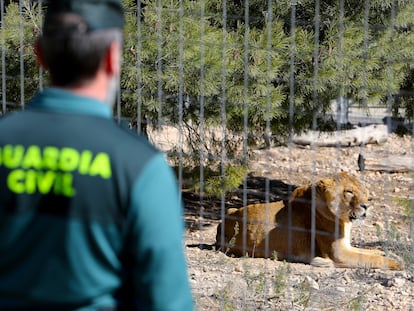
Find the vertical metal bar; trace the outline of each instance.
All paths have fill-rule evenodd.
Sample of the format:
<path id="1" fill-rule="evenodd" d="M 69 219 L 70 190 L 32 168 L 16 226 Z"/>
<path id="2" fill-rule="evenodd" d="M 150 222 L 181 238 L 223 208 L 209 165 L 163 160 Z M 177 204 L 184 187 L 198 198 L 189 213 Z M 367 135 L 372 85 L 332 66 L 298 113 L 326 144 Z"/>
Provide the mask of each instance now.
<path id="1" fill-rule="evenodd" d="M 226 67 L 227 59 L 226 51 L 227 49 L 227 1 L 225 0 L 223 2 L 222 14 L 223 18 L 222 39 L 222 53 L 221 76 L 221 106 L 220 111 L 221 119 L 222 139 L 221 162 L 221 185 L 222 189 L 221 198 L 221 219 L 223 224 L 221 228 L 221 238 L 220 245 L 224 246 L 225 241 L 224 239 L 225 227 L 224 223 L 225 217 L 225 200 L 226 202 L 225 193 L 225 171 L 227 159 L 226 146 L 226 142 L 227 124 L 226 112 L 227 82 L 227 65 Z"/>
<path id="2" fill-rule="evenodd" d="M 121 124 L 122 120 L 122 114 L 121 99 L 122 101 L 121 94 L 121 75 L 120 75 L 116 78 L 118 78 L 117 84 L 116 109 L 116 115 L 117 123 L 120 124 Z"/>
<path id="3" fill-rule="evenodd" d="M 142 25 L 141 21 L 142 11 L 142 6 L 141 1 L 138 1 L 137 4 L 137 53 L 137 90 L 136 88 L 137 96 L 137 133 L 141 135 L 142 129 L 142 73 L 141 71 L 142 67 L 141 57 L 142 49 Z"/>
<path id="4" fill-rule="evenodd" d="M 249 37 L 249 0 L 244 0 L 244 24 L 245 28 L 244 37 L 244 75 L 243 100 L 244 104 L 243 133 L 243 164 L 247 166 L 248 160 L 248 119 L 249 97 L 249 58 L 250 54 Z M 242 234 L 243 244 L 242 250 L 244 255 L 246 253 L 247 233 L 247 220 L 246 213 L 247 209 L 243 209 L 243 230 Z M 247 206 L 247 181 L 248 180 L 244 179 L 243 184 L 243 206 Z"/>
<path id="5" fill-rule="evenodd" d="M 274 87 L 272 84 L 272 58 L 273 46 L 272 42 L 273 20 L 273 4 L 272 0 L 268 0 L 267 7 L 267 11 L 265 23 L 267 32 L 266 35 L 266 71 L 266 115 L 265 138 L 270 149 L 271 145 L 271 110 L 272 100 L 271 91 Z M 270 213 L 270 183 L 269 176 L 265 176 L 265 194 L 266 222 L 264 225 L 267 232 L 271 231 L 273 224 L 273 220 Z M 267 286 L 268 282 L 266 276 L 264 279 L 265 285 L 263 289 L 263 297 L 264 305 L 268 308 L 268 290 Z M 270 257 L 269 236 L 267 233 L 265 239 L 265 257 Z M 270 160 L 267 156 L 266 163 L 266 171 L 270 171 Z"/>
<path id="6" fill-rule="evenodd" d="M 182 187 L 183 181 L 183 141 L 183 98 L 185 90 L 184 89 L 184 35 L 184 25 L 183 20 L 184 14 L 183 1 L 179 1 L 179 6 L 179 53 L 178 65 L 179 71 L 179 79 L 178 102 L 178 116 L 179 138 L 178 136 L 179 144 L 179 148 L 178 155 L 179 161 L 178 170 L 178 179 L 179 189 L 183 188 Z M 180 200 L 182 200 L 182 196 L 180 194 Z"/>
<path id="7" fill-rule="evenodd" d="M 24 44 L 24 31 L 23 10 L 23 0 L 19 0 L 19 32 L 20 60 L 20 101 L 21 109 L 25 109 L 25 98 L 24 96 L 25 92 L 24 87 L 25 89 L 24 77 L 25 73 L 24 68 L 24 49 L 25 51 Z"/>
<path id="8" fill-rule="evenodd" d="M 157 89 L 158 113 L 157 129 L 161 131 L 162 115 L 163 90 L 163 81 L 162 77 L 163 67 L 163 24 L 162 11 L 163 13 L 162 1 L 158 0 L 157 3 L 157 61 L 157 78 L 158 82 Z"/>
<path id="9" fill-rule="evenodd" d="M 363 47 L 364 45 L 363 52 L 363 60 L 364 64 L 362 74 L 363 91 L 362 104 L 363 108 L 367 109 L 367 96 L 368 92 L 367 87 L 367 81 L 366 66 L 368 59 L 369 37 L 369 22 L 370 14 L 369 16 L 370 10 L 370 0 L 366 0 L 365 2 L 364 9 L 364 32 Z"/>
<path id="10" fill-rule="evenodd" d="M 318 95 L 318 90 L 319 82 L 318 84 L 319 74 L 319 56 L 320 44 L 319 40 L 320 30 L 320 0 L 315 0 L 315 10 L 314 33 L 314 52 L 313 59 L 314 57 L 313 88 L 313 93 L 312 97 L 313 105 L 313 112 L 312 129 L 316 131 L 317 125 L 317 116 L 319 108 Z M 315 250 L 316 228 L 316 216 L 315 187 L 312 187 L 311 214 L 311 258 L 315 257 Z M 311 152 L 315 152 L 315 145 L 313 141 L 311 144 Z M 312 180 L 314 183 L 316 174 L 314 170 L 312 176 Z"/>
<path id="11" fill-rule="evenodd" d="M 292 161 L 292 153 L 294 129 L 295 100 L 295 66 L 296 44 L 296 12 L 297 0 L 292 0 L 291 3 L 290 30 L 290 35 L 289 60 L 290 64 L 289 73 L 289 139 L 288 143 L 289 153 L 289 161 Z M 288 206 L 288 225 L 287 240 L 288 238 L 287 247 L 287 256 L 290 257 L 292 256 L 292 205 L 289 199 Z M 286 299 L 286 307 L 290 306 L 293 300 L 291 288 L 290 286 L 288 292 L 289 295 L 285 295 Z M 293 190 L 292 186 L 289 183 L 288 190 L 288 196 L 290 196 Z M 292 174 L 292 170 L 289 164 L 289 175 Z"/>
<path id="12" fill-rule="evenodd" d="M 295 60 L 296 38 L 295 34 L 296 30 L 296 7 L 297 3 L 296 0 L 292 0 L 291 5 L 290 35 L 290 65 L 289 88 L 289 151 L 292 147 L 293 143 L 292 143 L 294 124 L 294 120 L 295 84 Z M 288 203 L 288 256 L 291 256 L 292 250 L 292 212 L 292 207 L 290 203 Z M 289 196 L 292 191 L 291 186 L 289 186 L 288 192 Z M 289 158 L 292 159 L 291 155 Z"/>
<path id="13" fill-rule="evenodd" d="M 39 36 L 42 32 L 42 28 L 43 22 L 42 24 L 43 14 L 42 8 L 43 6 L 43 0 L 39 0 L 38 3 L 38 8 L 39 22 L 40 20 L 38 27 L 39 28 L 38 30 Z M 38 73 L 39 75 L 39 90 L 42 91 L 44 87 L 43 69 L 40 65 L 39 67 Z"/>
<path id="14" fill-rule="evenodd" d="M 141 1 L 137 1 L 137 30 L 136 28 L 137 34 L 137 56 L 136 54 L 137 60 L 136 59 L 137 67 L 137 90 L 136 88 L 137 96 L 137 133 L 141 135 L 142 119 L 142 71 L 141 73 L 142 65 L 141 59 L 142 47 L 142 23 L 141 25 L 142 6 Z"/>
<path id="15" fill-rule="evenodd" d="M 345 12 L 344 4 L 344 0 L 340 0 L 339 11 L 339 24 L 338 45 L 338 49 L 339 61 L 338 65 L 339 69 L 338 71 L 340 84 L 339 87 L 339 98 L 338 100 L 342 101 L 345 95 L 344 86 L 343 76 L 344 76 L 343 72 L 344 64 L 344 10 Z M 339 237 L 339 217 L 337 212 L 335 218 L 335 238 L 338 239 Z M 339 125 L 337 122 L 337 129 L 339 129 Z"/>
<path id="16" fill-rule="evenodd" d="M 339 23 L 338 44 L 338 57 L 339 55 L 338 65 L 339 89 L 339 96 L 338 100 L 341 101 L 344 99 L 345 94 L 344 83 L 344 78 L 343 80 L 344 74 L 344 20 L 344 10 L 345 12 L 344 4 L 344 0 L 340 0 L 339 11 Z M 339 128 L 339 124 L 337 124 L 337 128 Z"/>
<path id="17" fill-rule="evenodd" d="M 387 81 L 387 114 L 390 118 L 387 118 L 388 122 L 388 128 L 390 128 L 392 106 L 393 104 L 393 88 L 392 86 L 394 78 L 394 71 L 393 67 L 395 59 L 393 54 L 388 54 L 387 65 L 387 76 L 389 77 Z M 392 45 L 393 36 L 395 29 L 396 5 L 395 0 L 391 3 L 391 12 L 388 37 L 387 43 Z M 386 183 L 384 186 L 384 192 L 388 194 L 385 198 L 385 200 L 393 200 L 392 196 L 390 195 L 391 191 L 390 178 L 383 178 Z M 389 217 L 385 217 L 385 232 L 390 232 L 390 224 Z M 389 148 L 386 150 L 387 156 L 387 162 L 391 162 L 391 157 Z M 388 252 L 389 243 L 385 243 L 385 252 Z M 384 213 L 388 216 L 390 212 L 389 207 Z M 390 170 L 388 168 L 385 174 L 390 174 Z M 388 165 L 386 166 L 389 168 L 392 166 Z"/>
<path id="18" fill-rule="evenodd" d="M 364 65 L 362 69 L 362 108 L 366 110 L 368 109 L 367 101 L 367 97 L 369 92 L 367 86 L 367 73 L 366 68 L 367 68 L 366 64 L 368 63 L 369 51 L 369 41 L 370 31 L 369 27 L 370 9 L 370 0 L 365 0 L 364 5 L 364 12 L 363 37 L 364 35 L 363 42 L 363 61 Z M 364 145 L 361 143 L 360 150 L 360 154 L 363 154 L 364 149 Z M 346 105 L 341 105 L 341 110 L 344 106 Z M 343 100 L 343 98 L 340 99 Z M 343 111 L 340 112 L 343 113 Z"/>
<path id="19" fill-rule="evenodd" d="M 199 223 L 200 227 L 200 231 L 202 228 L 203 216 L 204 182 L 204 173 L 205 151 L 205 129 L 204 125 L 205 121 L 204 109 L 205 101 L 205 67 L 204 69 L 205 61 L 205 44 L 204 40 L 205 30 L 205 4 L 204 0 L 201 0 L 200 25 L 200 45 L 201 43 L 200 52 L 200 128 L 200 155 L 199 153 L 200 166 L 200 219 Z"/>
<path id="20" fill-rule="evenodd" d="M 244 23 L 245 27 L 244 38 L 244 84 L 243 88 L 244 114 L 244 118 L 243 141 L 243 164 L 247 166 L 248 160 L 248 131 L 249 101 L 249 65 L 250 47 L 249 43 L 250 39 L 249 10 L 249 0 L 244 0 Z M 243 224 L 242 237 L 243 245 L 242 249 L 244 254 L 246 254 L 247 246 L 247 211 L 246 207 L 243 211 Z M 243 181 L 243 206 L 247 206 L 247 180 L 246 177 Z M 243 309 L 245 309 L 247 297 L 246 291 L 244 291 L 243 302 Z"/>
<path id="21" fill-rule="evenodd" d="M 6 58 L 5 37 L 5 13 L 4 15 L 5 10 L 4 1 L 2 0 L 0 1 L 1 27 L 1 57 L 2 79 L 2 112 L 3 116 L 5 114 L 7 109 L 6 90 Z"/>
<path id="22" fill-rule="evenodd" d="M 265 135 L 265 139 L 269 141 L 270 145 L 271 133 L 271 128 L 270 126 L 271 120 L 270 116 L 271 112 L 271 91 L 269 91 L 273 88 L 272 81 L 271 73 L 272 67 L 272 47 L 273 11 L 272 0 L 269 0 L 267 4 L 267 13 L 265 18 L 266 32 L 266 50 L 267 54 L 266 59 L 266 67 L 267 71 L 266 76 L 266 116 Z M 269 200 L 270 190 L 270 182 L 268 176 L 265 179 L 265 192 L 266 214 L 266 219 L 270 219 L 269 209 L 269 205 L 270 199 Z M 265 240 L 265 253 L 266 257 L 270 256 L 269 247 L 269 239 L 267 234 Z M 264 224 L 269 231 L 271 223 Z M 269 161 L 266 161 L 267 165 L 269 164 Z"/>

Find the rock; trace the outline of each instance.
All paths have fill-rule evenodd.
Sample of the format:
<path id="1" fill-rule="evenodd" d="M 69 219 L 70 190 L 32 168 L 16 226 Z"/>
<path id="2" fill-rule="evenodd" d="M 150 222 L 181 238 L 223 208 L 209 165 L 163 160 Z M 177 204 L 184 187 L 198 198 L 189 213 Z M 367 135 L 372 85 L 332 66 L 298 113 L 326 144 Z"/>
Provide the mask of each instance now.
<path id="1" fill-rule="evenodd" d="M 386 287 L 402 287 L 405 283 L 405 279 L 397 277 L 393 277 L 395 278 L 390 278 L 384 281 L 383 284 Z"/>
<path id="2" fill-rule="evenodd" d="M 305 281 L 309 286 L 310 288 L 315 290 L 319 290 L 319 286 L 317 282 L 315 280 L 308 276 L 305 277 Z"/>
<path id="3" fill-rule="evenodd" d="M 351 281 L 351 279 L 347 273 L 345 274 L 344 275 L 344 279 L 346 283 L 352 282 Z"/>
<path id="4" fill-rule="evenodd" d="M 396 277 L 395 279 L 394 277 L 394 282 L 395 286 L 400 287 L 402 287 L 405 283 L 405 279 L 403 278 Z"/>
<path id="5" fill-rule="evenodd" d="M 336 287 L 336 291 L 340 292 L 341 293 L 345 293 L 346 291 L 347 290 L 343 287 Z"/>

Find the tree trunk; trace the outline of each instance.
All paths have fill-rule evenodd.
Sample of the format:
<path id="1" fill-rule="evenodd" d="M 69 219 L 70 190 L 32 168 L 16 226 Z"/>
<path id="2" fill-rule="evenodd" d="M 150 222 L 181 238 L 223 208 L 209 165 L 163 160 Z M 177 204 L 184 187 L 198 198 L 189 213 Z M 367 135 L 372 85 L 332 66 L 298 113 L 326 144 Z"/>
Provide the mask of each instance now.
<path id="1" fill-rule="evenodd" d="M 368 153 L 360 154 L 358 158 L 358 166 L 361 171 L 365 170 L 370 171 L 376 171 L 394 173 L 414 172 L 414 160 L 412 156 L 404 155 L 398 155 L 386 153 L 380 153 L 376 152 L 374 153 Z"/>
<path id="2" fill-rule="evenodd" d="M 308 131 L 308 132 L 294 137 L 292 142 L 298 145 L 310 145 L 322 147 L 346 147 L 363 145 L 368 144 L 376 144 L 385 142 L 388 137 L 388 130 L 386 125 L 377 124 L 368 126 L 354 128 L 354 129 L 331 132 Z"/>

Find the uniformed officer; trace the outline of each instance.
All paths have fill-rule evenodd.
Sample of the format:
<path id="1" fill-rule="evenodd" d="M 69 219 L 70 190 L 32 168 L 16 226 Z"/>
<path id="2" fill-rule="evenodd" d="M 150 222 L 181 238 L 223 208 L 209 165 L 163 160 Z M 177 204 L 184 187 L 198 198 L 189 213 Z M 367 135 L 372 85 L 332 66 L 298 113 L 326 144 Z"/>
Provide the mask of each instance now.
<path id="1" fill-rule="evenodd" d="M 34 46 L 40 65 L 50 72 L 51 86 L 35 96 L 24 111 L 8 114 L 0 120 L 0 310 L 171 310 L 184 311 L 193 309 L 182 244 L 183 226 L 179 193 L 173 172 L 167 165 L 162 154 L 141 138 L 118 127 L 112 117 L 112 109 L 120 74 L 122 31 L 124 20 L 121 0 L 62 0 L 49 1 L 42 34 Z"/>

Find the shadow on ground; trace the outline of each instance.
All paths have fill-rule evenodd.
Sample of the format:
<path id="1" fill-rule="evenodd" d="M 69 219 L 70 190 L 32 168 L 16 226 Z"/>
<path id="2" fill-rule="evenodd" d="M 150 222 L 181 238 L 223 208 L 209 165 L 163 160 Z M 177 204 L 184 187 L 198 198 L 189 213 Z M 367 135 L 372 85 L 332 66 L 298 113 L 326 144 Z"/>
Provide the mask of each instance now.
<path id="1" fill-rule="evenodd" d="M 239 208 L 245 205 L 258 203 L 273 202 L 287 199 L 296 186 L 287 184 L 280 180 L 274 180 L 252 175 L 248 175 L 243 184 L 236 190 L 227 194 L 224 199 L 205 195 L 189 191 L 183 191 L 182 194 L 184 202 L 186 221 L 186 227 L 190 230 L 195 231 L 204 229 L 215 224 L 206 220 L 221 220 L 226 210 L 230 208 Z"/>

